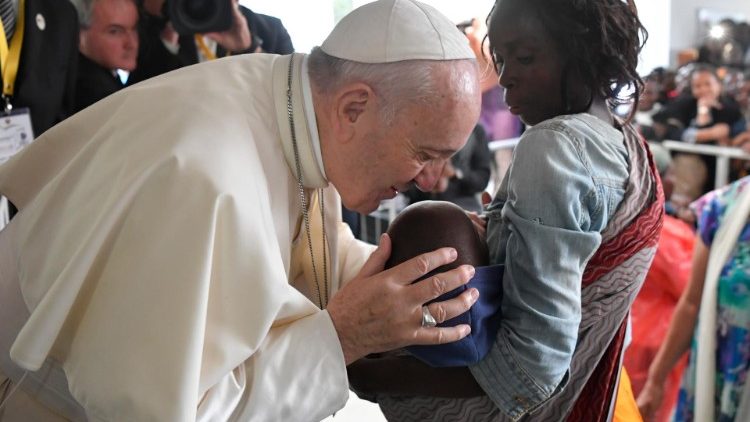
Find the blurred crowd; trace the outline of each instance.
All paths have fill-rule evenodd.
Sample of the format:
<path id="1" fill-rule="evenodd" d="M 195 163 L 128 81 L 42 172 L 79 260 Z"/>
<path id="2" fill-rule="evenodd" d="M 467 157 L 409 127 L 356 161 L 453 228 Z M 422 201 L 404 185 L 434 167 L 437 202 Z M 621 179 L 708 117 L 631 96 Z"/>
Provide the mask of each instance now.
<path id="1" fill-rule="evenodd" d="M 288 33 L 279 19 L 256 13 L 238 4 L 238 0 L 227 0 L 224 6 L 217 2 L 211 7 L 227 10 L 224 15 L 231 18 L 217 23 L 219 30 L 199 31 L 202 21 L 191 27 L 192 12 L 195 16 L 212 16 L 213 10 L 191 10 L 188 2 L 176 0 L 30 0 L 0 0 L 0 8 L 6 44 L 9 48 L 8 61 L 15 63 L 17 73 L 3 75 L 5 88 L 2 95 L 6 108 L 28 109 L 34 136 L 40 135 L 59 121 L 125 87 L 183 66 L 235 54 L 262 52 L 285 54 L 293 52 L 293 46 Z M 185 8 L 181 21 L 187 21 L 176 28 L 169 16 L 178 7 Z"/>
<path id="2" fill-rule="evenodd" d="M 661 173 L 666 202 L 664 223 L 656 255 L 644 285 L 631 310 L 632 341 L 624 356 L 624 365 L 631 376 L 633 390 L 644 420 L 655 421 L 680 420 L 704 420 L 697 410 L 696 402 L 708 402 L 708 412 L 715 412 L 715 420 L 744 420 L 740 410 L 746 402 L 741 399 L 747 367 L 744 353 L 750 346 L 746 316 L 750 310 L 744 305 L 749 277 L 747 265 L 748 249 L 747 216 L 738 206 L 743 189 L 749 180 L 750 126 L 750 27 L 747 22 L 739 23 L 724 19 L 700 47 L 679 53 L 680 66 L 674 69 L 656 68 L 643 77 L 644 86 L 634 120 L 642 135 L 650 142 L 653 155 Z M 706 330 L 715 333 L 717 359 L 711 380 L 696 380 L 696 373 L 703 371 L 698 360 L 698 344 L 713 342 L 704 336 L 698 341 L 698 312 L 705 321 L 712 316 L 716 326 Z M 717 156 L 730 150 L 745 152 L 746 157 L 731 159 L 728 179 L 717 178 Z M 706 267 L 714 249 L 722 250 L 728 243 L 731 254 L 721 258 L 723 271 L 713 277 Z M 717 237 L 720 228 L 737 219 L 745 228 L 739 233 Z M 717 149 L 695 147 L 695 154 L 666 141 L 713 147 Z M 718 295 L 714 306 L 704 307 L 706 291 Z M 712 386 L 714 398 L 695 387 L 700 383 Z"/>

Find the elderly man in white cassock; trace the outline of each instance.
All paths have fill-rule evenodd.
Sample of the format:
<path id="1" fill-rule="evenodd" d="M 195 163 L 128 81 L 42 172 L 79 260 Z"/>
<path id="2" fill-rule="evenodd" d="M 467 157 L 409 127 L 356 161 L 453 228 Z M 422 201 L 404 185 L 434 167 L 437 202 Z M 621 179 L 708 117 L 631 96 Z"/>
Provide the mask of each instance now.
<path id="1" fill-rule="evenodd" d="M 469 309 L 478 295 L 472 288 L 453 300 L 422 305 L 468 281 L 474 270 L 466 265 L 412 285 L 420 276 L 455 259 L 452 249 L 438 249 L 383 272 L 391 241 L 384 235 L 377 250 L 356 240 L 340 220 L 340 202 L 364 214 L 413 184 L 430 191 L 450 157 L 463 146 L 479 116 L 480 96 L 474 55 L 463 34 L 433 8 L 411 0 L 383 0 L 360 7 L 342 20 L 327 39 L 309 55 L 244 55 L 188 67 L 125 89 L 54 127 L 0 169 L 0 194 L 6 195 L 21 211 L 0 234 L 0 395 L 6 420 L 100 420 L 165 421 L 208 420 L 318 421 L 343 407 L 348 397 L 346 365 L 367 354 L 414 344 L 454 342 L 468 334 L 469 326 L 433 327 Z"/>

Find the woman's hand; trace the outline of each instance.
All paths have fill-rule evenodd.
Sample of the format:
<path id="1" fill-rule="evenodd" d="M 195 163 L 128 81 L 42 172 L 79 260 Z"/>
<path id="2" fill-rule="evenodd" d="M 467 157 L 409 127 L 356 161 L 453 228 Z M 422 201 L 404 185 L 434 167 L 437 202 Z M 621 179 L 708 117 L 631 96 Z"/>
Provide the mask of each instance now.
<path id="1" fill-rule="evenodd" d="M 476 212 L 467 211 L 466 213 L 469 218 L 472 222 L 476 231 L 482 240 L 482 242 L 485 242 L 486 236 L 486 227 L 487 223 L 485 217 L 476 213 Z"/>
<path id="2" fill-rule="evenodd" d="M 226 50 L 230 52 L 238 52 L 246 50 L 252 45 L 252 36 L 246 19 L 240 10 L 239 5 L 237 0 L 229 0 L 233 2 L 232 16 L 233 15 L 232 25 L 228 30 L 220 32 L 216 32 L 204 34 L 205 36 L 214 40 Z"/>
<path id="3" fill-rule="evenodd" d="M 742 133 L 741 133 L 735 137 L 732 141 L 732 146 L 738 147 L 742 148 L 745 152 L 750 152 L 750 130 L 748 130 Z"/>
<path id="4" fill-rule="evenodd" d="M 645 421 L 653 420 L 663 401 L 665 388 L 664 386 L 664 382 L 659 383 L 654 381 L 649 378 L 643 388 L 636 401 L 641 415 Z"/>

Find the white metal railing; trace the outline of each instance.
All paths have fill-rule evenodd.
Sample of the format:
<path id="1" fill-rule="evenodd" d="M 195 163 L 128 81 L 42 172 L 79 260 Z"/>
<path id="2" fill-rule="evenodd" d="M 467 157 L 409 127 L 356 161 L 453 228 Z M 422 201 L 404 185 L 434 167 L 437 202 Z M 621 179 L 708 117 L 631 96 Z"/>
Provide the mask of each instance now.
<path id="1" fill-rule="evenodd" d="M 750 160 L 750 154 L 737 147 L 720 146 L 700 144 L 694 144 L 678 141 L 667 140 L 660 142 L 664 147 L 671 151 L 675 151 L 714 156 L 716 157 L 716 170 L 714 182 L 714 187 L 717 188 L 724 186 L 729 183 L 729 171 L 730 159 L 735 159 Z"/>
<path id="2" fill-rule="evenodd" d="M 491 141 L 489 144 L 489 148 L 491 152 L 495 152 L 499 150 L 505 149 L 509 149 L 514 148 L 518 143 L 521 137 L 517 137 L 513 138 L 503 139 Z"/>
<path id="3" fill-rule="evenodd" d="M 0 230 L 2 230 L 9 220 L 9 208 L 7 199 L 3 196 L 0 196 Z"/>
<path id="4" fill-rule="evenodd" d="M 701 144 L 693 144 L 680 141 L 668 140 L 660 142 L 664 147 L 671 151 L 675 151 L 714 156 L 717 161 L 714 185 L 717 188 L 724 186 L 729 183 L 729 174 L 730 160 L 735 159 L 750 160 L 750 154 L 737 147 L 720 146 Z M 510 138 L 490 142 L 489 147 L 493 152 L 498 150 L 512 148 L 516 146 L 520 138 Z"/>

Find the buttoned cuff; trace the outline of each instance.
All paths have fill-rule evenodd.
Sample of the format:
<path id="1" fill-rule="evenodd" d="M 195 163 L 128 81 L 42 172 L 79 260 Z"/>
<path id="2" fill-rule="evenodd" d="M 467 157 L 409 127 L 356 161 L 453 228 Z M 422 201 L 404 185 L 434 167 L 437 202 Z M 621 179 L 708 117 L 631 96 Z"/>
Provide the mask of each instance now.
<path id="1" fill-rule="evenodd" d="M 179 53 L 180 46 L 179 43 L 173 43 L 163 39 L 161 39 L 162 42 L 164 46 L 171 54 L 176 55 Z"/>
<path id="2" fill-rule="evenodd" d="M 515 421 L 536 409 L 564 388 L 569 378 L 567 371 L 558 386 L 540 386 L 524 369 L 515 357 L 511 347 L 505 338 L 498 337 L 492 350 L 483 360 L 469 368 L 471 372 L 481 387 L 500 410 Z"/>

